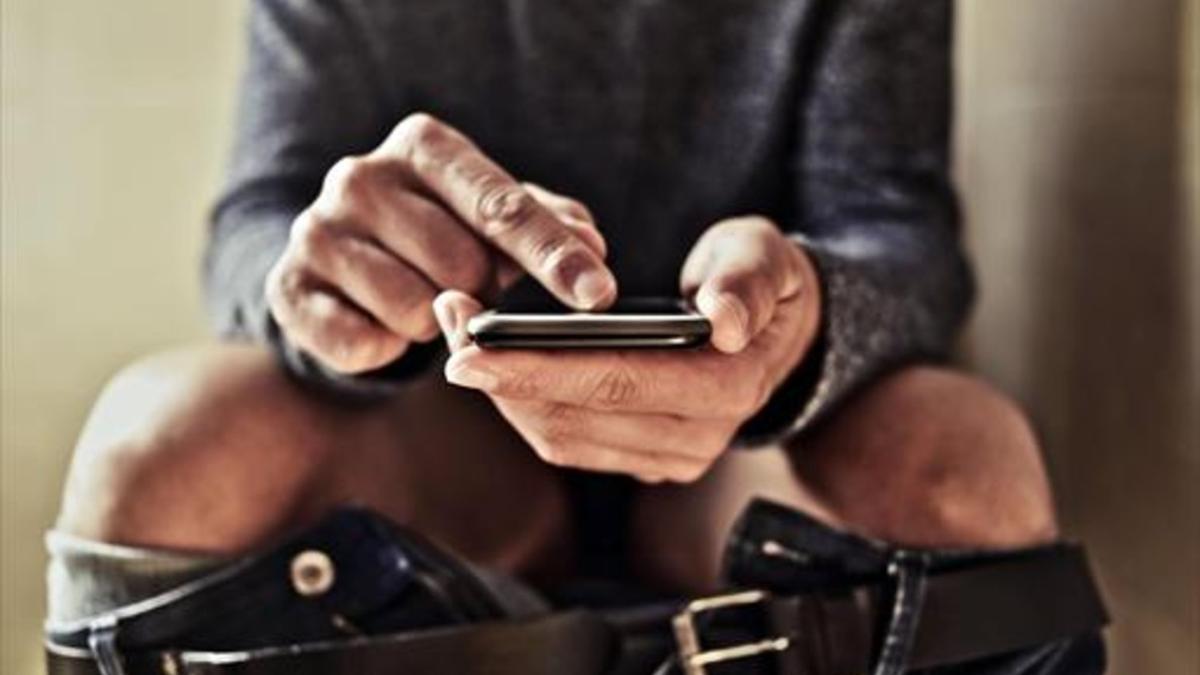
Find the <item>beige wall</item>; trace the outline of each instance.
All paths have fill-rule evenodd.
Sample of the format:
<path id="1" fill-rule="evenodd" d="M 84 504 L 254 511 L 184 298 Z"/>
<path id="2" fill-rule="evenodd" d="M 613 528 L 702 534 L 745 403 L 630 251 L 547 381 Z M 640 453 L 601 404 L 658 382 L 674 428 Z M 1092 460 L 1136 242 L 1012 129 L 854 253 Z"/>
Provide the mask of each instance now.
<path id="1" fill-rule="evenodd" d="M 1197 456 L 1195 378 L 1186 377 L 1189 344 L 1195 369 L 1196 319 L 1196 264 L 1186 265 L 1183 252 L 1200 250 L 1194 210 L 1189 241 L 1182 196 L 1182 18 L 1176 3 L 1164 0 L 964 0 L 961 5 L 959 161 L 984 292 L 969 341 L 976 363 L 1032 407 L 1044 433 L 1068 531 L 1091 542 L 1117 615 L 1113 650 L 1117 673 L 1196 673 L 1197 575 Z M 0 223 L 3 285 L 0 426 L 0 542 L 0 672 L 34 672 L 42 591 L 40 533 L 51 521 L 69 448 L 90 402 L 108 374 L 137 354 L 203 334 L 196 271 L 205 207 L 220 174 L 240 46 L 241 2 L 2 0 L 3 132 Z M 1190 92 L 1197 90 L 1193 50 Z"/>
<path id="2" fill-rule="evenodd" d="M 223 160 L 240 44 L 242 3 L 235 0 L 184 2 L 133 0 L 82 2 L 75 0 L 3 0 L 1 64 L 3 68 L 2 187 L 2 390 L 0 464 L 2 555 L 0 559 L 0 673 L 35 672 L 42 601 L 40 532 L 51 522 L 68 453 L 90 402 L 109 373 L 138 354 L 204 334 L 197 277 L 206 203 L 215 189 Z"/>
<path id="3" fill-rule="evenodd" d="M 1168 0 L 967 0 L 961 4 L 959 165 L 974 252 L 984 286 L 969 342 L 975 365 L 1022 399 L 1033 412 L 1044 441 L 1066 532 L 1088 542 L 1116 615 L 1111 652 L 1115 673 L 1200 673 L 1200 526 L 1197 497 L 1200 462 L 1196 384 L 1196 316 L 1200 302 L 1187 258 L 1200 234 L 1186 204 L 1183 141 L 1185 126 L 1183 4 Z"/>

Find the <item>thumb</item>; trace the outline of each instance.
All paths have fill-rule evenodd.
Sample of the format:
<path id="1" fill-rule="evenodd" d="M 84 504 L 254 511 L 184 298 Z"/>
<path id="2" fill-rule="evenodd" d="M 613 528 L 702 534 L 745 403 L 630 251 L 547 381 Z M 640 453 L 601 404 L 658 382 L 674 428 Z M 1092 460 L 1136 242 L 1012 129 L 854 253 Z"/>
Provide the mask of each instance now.
<path id="1" fill-rule="evenodd" d="M 697 243 L 684 266 L 681 278 L 684 294 L 694 291 L 694 305 L 712 324 L 712 344 L 718 350 L 727 353 L 741 352 L 771 322 L 779 301 L 798 292 L 801 281 L 796 266 L 787 256 L 791 245 L 770 222 L 760 218 L 749 217 L 727 220 L 713 226 Z"/>
<path id="2" fill-rule="evenodd" d="M 433 302 L 433 309 L 435 317 L 452 354 L 471 343 L 467 331 L 467 324 L 470 318 L 478 314 L 483 310 L 483 306 L 472 297 L 459 291 L 450 290 L 440 293 Z"/>
<path id="3" fill-rule="evenodd" d="M 708 319 L 712 327 L 711 342 L 717 350 L 727 353 L 738 353 L 753 339 L 755 332 L 754 327 L 755 319 L 751 314 L 750 304 L 743 298 L 742 294 L 722 288 L 729 285 L 719 278 L 703 284 L 697 292 L 694 301 L 697 310 Z"/>

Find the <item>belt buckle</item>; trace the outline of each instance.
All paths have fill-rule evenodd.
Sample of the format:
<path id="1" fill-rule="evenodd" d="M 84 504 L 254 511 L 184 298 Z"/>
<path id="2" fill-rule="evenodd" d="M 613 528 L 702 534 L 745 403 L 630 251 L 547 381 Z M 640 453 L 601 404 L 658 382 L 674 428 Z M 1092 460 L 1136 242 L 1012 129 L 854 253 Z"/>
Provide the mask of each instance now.
<path id="1" fill-rule="evenodd" d="M 696 625 L 696 617 L 730 608 L 764 603 L 771 596 L 766 592 L 758 589 L 698 599 L 688 603 L 681 612 L 673 617 L 672 623 L 681 666 L 686 675 L 707 675 L 709 665 L 743 659 L 774 652 L 781 652 L 789 648 L 791 640 L 783 636 L 768 637 L 761 640 L 706 650 L 702 648 Z"/>

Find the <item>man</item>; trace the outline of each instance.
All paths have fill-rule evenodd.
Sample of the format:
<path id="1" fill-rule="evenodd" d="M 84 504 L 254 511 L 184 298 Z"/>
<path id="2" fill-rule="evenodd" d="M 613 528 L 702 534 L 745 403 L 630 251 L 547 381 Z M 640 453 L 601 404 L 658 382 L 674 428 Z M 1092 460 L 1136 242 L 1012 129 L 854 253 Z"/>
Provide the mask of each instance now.
<path id="1" fill-rule="evenodd" d="M 1030 427 L 1015 405 L 972 377 L 930 364 L 945 356 L 969 304 L 970 286 L 948 172 L 950 3 L 893 0 L 682 2 L 412 0 L 408 2 L 259 0 L 250 7 L 251 47 L 229 184 L 215 212 L 205 273 L 220 333 L 243 342 L 182 350 L 141 361 L 119 375 L 102 395 L 78 444 L 52 546 L 51 614 L 75 617 L 157 591 L 307 523 L 345 501 L 370 506 L 475 561 L 547 583 L 583 572 L 636 578 L 663 588 L 697 592 L 714 587 L 721 542 L 732 518 L 752 495 L 767 495 L 874 538 L 920 546 L 1016 547 L 1051 540 L 1056 530 L 1049 491 Z M 485 352 L 463 340 L 464 322 L 525 275 L 570 307 L 601 310 L 619 296 L 689 295 L 713 324 L 712 346 L 692 352 Z M 443 338 L 451 351 L 443 370 L 435 365 Z"/>

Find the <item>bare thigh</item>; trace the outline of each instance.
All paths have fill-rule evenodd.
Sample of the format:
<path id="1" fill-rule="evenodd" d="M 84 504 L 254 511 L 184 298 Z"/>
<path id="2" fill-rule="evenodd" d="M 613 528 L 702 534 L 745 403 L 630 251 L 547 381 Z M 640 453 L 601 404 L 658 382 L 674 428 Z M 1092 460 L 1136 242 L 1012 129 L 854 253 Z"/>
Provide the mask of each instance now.
<path id="1" fill-rule="evenodd" d="M 635 566 L 652 584 L 694 592 L 714 589 L 725 536 L 736 517 L 751 499 L 761 496 L 798 508 L 831 525 L 895 543 L 927 547 L 960 546 L 1003 548 L 1042 542 L 1055 537 L 1056 526 L 1050 490 L 1036 441 L 1024 416 L 1014 404 L 982 382 L 961 373 L 935 368 L 909 368 L 881 380 L 851 400 L 819 429 L 784 446 L 729 453 L 696 484 L 643 488 L 635 506 L 633 528 Z"/>
<path id="2" fill-rule="evenodd" d="M 97 401 L 78 443 L 66 487 L 57 528 L 82 536 L 117 543 L 223 553 L 242 551 L 309 523 L 340 503 L 368 506 L 411 526 L 473 560 L 518 573 L 544 573 L 562 566 L 572 546 L 566 496 L 558 474 L 535 457 L 482 397 L 447 385 L 435 371 L 414 381 L 394 397 L 379 402 L 349 401 L 301 386 L 283 374 L 267 351 L 253 346 L 213 345 L 181 349 L 144 359 L 117 375 Z"/>

